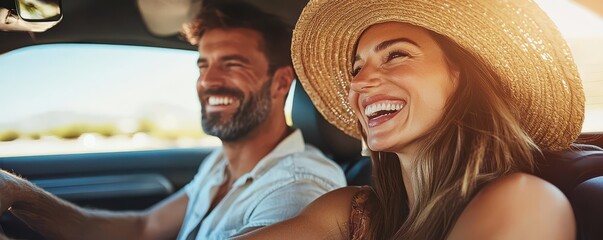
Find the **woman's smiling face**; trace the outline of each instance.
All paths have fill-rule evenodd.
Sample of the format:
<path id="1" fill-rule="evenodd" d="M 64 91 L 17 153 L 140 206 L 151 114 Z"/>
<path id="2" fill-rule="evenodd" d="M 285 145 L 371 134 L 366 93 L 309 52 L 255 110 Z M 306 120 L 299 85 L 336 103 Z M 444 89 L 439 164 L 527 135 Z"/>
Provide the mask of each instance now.
<path id="1" fill-rule="evenodd" d="M 393 22 L 387 22 L 374 25 L 364 31 L 358 42 L 353 65 L 352 79 L 349 96 L 349 100 L 367 136 L 367 144 L 371 150 L 401 153 L 411 151 L 416 145 L 416 140 L 434 127 L 442 117 L 447 101 L 456 89 L 459 75 L 458 71 L 449 67 L 443 52 L 427 30 L 413 25 Z"/>

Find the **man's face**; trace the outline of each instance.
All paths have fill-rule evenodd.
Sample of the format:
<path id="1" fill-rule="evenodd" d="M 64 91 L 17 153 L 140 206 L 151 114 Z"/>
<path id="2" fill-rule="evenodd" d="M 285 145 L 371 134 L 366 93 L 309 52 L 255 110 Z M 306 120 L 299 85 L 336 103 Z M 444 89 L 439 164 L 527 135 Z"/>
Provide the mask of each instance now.
<path id="1" fill-rule="evenodd" d="M 199 42 L 198 46 L 199 56 L 198 65 L 200 73 L 197 83 L 197 90 L 202 109 L 202 127 L 205 132 L 218 137 L 223 141 L 235 141 L 245 136 L 252 130 L 266 119 L 271 109 L 271 77 L 268 72 L 269 66 L 267 58 L 261 50 L 263 40 L 260 34 L 254 30 L 239 28 L 231 29 L 214 29 L 206 31 Z"/>

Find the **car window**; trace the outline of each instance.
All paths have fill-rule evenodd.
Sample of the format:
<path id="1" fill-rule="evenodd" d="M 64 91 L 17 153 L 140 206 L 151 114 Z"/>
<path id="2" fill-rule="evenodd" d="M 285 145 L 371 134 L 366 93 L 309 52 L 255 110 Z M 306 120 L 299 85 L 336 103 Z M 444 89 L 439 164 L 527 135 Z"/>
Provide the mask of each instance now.
<path id="1" fill-rule="evenodd" d="M 597 4 L 592 1 L 573 1 L 561 0 L 557 1 L 543 0 L 535 0 L 549 16 L 553 20 L 568 43 L 582 79 L 586 98 L 586 106 L 585 119 L 582 132 L 603 132 L 603 43 L 603 12 L 596 13 L 590 10 L 586 6 Z"/>
<path id="2" fill-rule="evenodd" d="M 0 156 L 11 156 L 123 151 L 209 146 L 214 147 L 221 144 L 219 139 L 204 134 L 200 126 L 200 105 L 197 98 L 195 85 L 198 75 L 196 60 L 198 56 L 196 51 L 147 47 L 89 44 L 50 44 L 23 48 L 0 55 L 0 108 L 3 112 L 0 116 Z M 290 124 L 290 99 L 285 110 Z"/>

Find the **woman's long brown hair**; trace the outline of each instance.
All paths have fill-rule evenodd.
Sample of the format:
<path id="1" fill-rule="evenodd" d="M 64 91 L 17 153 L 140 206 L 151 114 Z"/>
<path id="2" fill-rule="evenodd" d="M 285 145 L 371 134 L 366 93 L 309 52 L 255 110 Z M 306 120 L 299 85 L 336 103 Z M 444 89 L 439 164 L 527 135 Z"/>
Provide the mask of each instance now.
<path id="1" fill-rule="evenodd" d="M 413 206 L 408 205 L 408 198 L 402 176 L 400 162 L 396 154 L 385 152 L 371 152 L 373 167 L 373 179 L 376 202 L 367 233 L 370 239 L 445 239 L 451 230 L 462 211 L 474 195 L 486 184 L 498 178 L 517 172 L 533 172 L 535 167 L 534 152 L 539 152 L 538 148 L 523 130 L 516 117 L 520 114 L 511 100 L 509 89 L 502 88 L 500 77 L 479 59 L 444 36 L 431 32 L 431 35 L 442 49 L 449 67 L 460 70 L 458 88 L 448 100 L 443 116 L 435 128 L 428 132 L 419 139 L 421 147 L 418 156 L 412 163 L 408 178 L 412 179 L 414 196 Z"/>

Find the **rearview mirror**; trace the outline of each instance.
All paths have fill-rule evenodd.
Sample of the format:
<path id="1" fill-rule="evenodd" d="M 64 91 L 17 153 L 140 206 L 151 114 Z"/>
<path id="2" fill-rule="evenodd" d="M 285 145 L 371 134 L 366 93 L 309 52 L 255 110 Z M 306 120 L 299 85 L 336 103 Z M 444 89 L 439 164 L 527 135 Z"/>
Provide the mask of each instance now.
<path id="1" fill-rule="evenodd" d="M 54 26 L 61 21 L 63 15 L 61 0 L 0 0 L 0 31 L 18 31 L 39 32 L 43 32 Z"/>
<path id="2" fill-rule="evenodd" d="M 62 18 L 61 0 L 15 0 L 16 10 L 21 19 L 30 22 L 53 22 L 58 21 Z"/>

